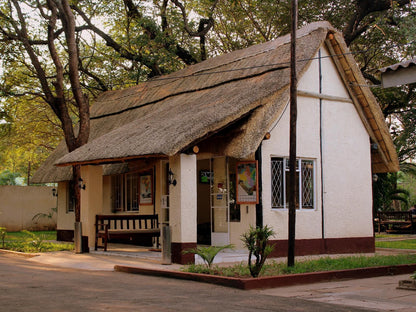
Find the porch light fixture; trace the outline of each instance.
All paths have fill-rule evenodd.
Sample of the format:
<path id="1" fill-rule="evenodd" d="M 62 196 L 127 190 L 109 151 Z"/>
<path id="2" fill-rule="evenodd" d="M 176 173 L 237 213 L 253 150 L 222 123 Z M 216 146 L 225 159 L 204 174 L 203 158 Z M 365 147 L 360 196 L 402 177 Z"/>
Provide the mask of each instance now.
<path id="1" fill-rule="evenodd" d="M 377 174 L 373 174 L 372 178 L 373 182 L 377 182 L 378 180 L 378 175 Z"/>
<path id="2" fill-rule="evenodd" d="M 56 188 L 53 188 L 52 190 L 52 194 L 54 197 L 58 197 L 58 192 Z"/>
<path id="3" fill-rule="evenodd" d="M 168 178 L 168 184 L 171 185 L 176 186 L 177 182 L 175 178 L 174 180 L 174 175 L 170 168 L 169 167 Z"/>
<path id="4" fill-rule="evenodd" d="M 78 183 L 79 188 L 84 190 L 86 189 L 86 185 L 83 183 L 83 179 L 81 178 L 79 178 Z"/>

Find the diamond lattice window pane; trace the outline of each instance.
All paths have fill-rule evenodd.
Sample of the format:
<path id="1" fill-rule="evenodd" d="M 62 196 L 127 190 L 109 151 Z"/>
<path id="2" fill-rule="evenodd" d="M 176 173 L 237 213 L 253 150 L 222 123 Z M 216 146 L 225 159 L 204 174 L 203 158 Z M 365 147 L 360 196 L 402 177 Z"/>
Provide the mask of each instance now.
<path id="1" fill-rule="evenodd" d="M 302 160 L 302 194 L 302 207 L 312 209 L 314 205 L 314 197 L 313 176 L 313 161 Z"/>
<path id="2" fill-rule="evenodd" d="M 272 208 L 283 208 L 284 206 L 284 195 L 283 172 L 283 159 L 279 158 L 275 158 L 277 159 L 272 159 L 271 164 L 272 187 Z"/>

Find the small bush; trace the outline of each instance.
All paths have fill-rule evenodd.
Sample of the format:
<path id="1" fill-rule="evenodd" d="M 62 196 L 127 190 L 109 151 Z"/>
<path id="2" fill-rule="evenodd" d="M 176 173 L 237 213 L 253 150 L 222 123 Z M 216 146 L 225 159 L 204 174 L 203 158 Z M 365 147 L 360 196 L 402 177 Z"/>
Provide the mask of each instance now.
<path id="1" fill-rule="evenodd" d="M 225 249 L 229 249 L 234 247 L 231 244 L 229 245 L 221 246 L 217 246 L 199 247 L 183 251 L 184 254 L 188 254 L 190 253 L 195 254 L 201 257 L 205 263 L 208 268 L 210 268 L 214 260 L 214 259 L 219 252 Z"/>
<path id="2" fill-rule="evenodd" d="M 62 243 L 50 242 L 50 240 L 56 239 L 56 231 L 44 231 L 36 232 L 22 231 L 20 232 L 11 232 L 7 233 L 7 240 L 6 240 L 3 248 L 14 251 L 30 253 L 37 252 L 47 252 L 54 251 L 73 250 L 73 243 Z"/>
<path id="3" fill-rule="evenodd" d="M 5 227 L 0 227 L 0 238 L 2 241 L 2 248 L 6 247 L 5 246 L 5 239 L 7 232 Z"/>
<path id="4" fill-rule="evenodd" d="M 261 227 L 257 227 L 255 228 L 250 226 L 250 228 L 247 232 L 242 235 L 242 240 L 249 251 L 248 264 L 249 269 L 252 277 L 258 277 L 260 273 L 265 261 L 268 256 L 273 250 L 274 246 L 269 245 L 268 242 L 271 236 L 275 234 L 273 230 L 267 226 Z M 255 264 L 252 264 L 252 258 L 253 254 L 256 259 Z"/>

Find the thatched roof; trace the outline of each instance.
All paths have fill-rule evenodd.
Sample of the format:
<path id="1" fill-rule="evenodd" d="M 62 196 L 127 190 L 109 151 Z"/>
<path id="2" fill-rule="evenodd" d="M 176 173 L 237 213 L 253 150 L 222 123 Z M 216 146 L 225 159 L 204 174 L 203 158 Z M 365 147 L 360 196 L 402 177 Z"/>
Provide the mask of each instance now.
<path id="1" fill-rule="evenodd" d="M 65 147 L 62 143 L 38 171 L 33 179 L 39 182 L 68 180 L 68 168 L 56 168 L 53 163 L 61 166 L 76 164 L 101 164 L 146 157 L 167 157 L 187 149 L 195 144 L 232 128 L 233 133 L 224 144 L 222 152 L 226 155 L 240 159 L 248 157 L 255 152 L 267 131 L 282 112 L 289 99 L 289 83 L 290 35 L 272 41 L 213 58 L 166 76 L 160 77 L 131 88 L 123 90 L 106 92 L 98 97 L 91 110 L 91 131 L 89 143 L 68 154 Z M 381 146 L 383 155 L 373 157 L 379 171 L 391 171 L 397 168 L 397 157 L 379 107 L 368 88 L 360 88 L 356 90 L 352 88 L 352 92 L 357 92 L 358 105 L 365 107 L 362 119 L 371 119 L 368 130 L 379 135 L 372 135 L 372 139 Z M 324 21 L 305 26 L 298 31 L 297 58 L 304 61 L 298 62 L 297 69 L 299 77 L 305 72 L 323 42 L 338 47 L 343 53 L 348 51 L 340 35 L 331 40 L 327 39 L 329 34 L 337 34 L 333 27 Z M 346 71 L 352 76 L 346 78 L 360 86 L 365 83 L 353 58 L 347 55 L 341 57 L 339 63 L 340 70 Z M 103 173 L 116 171 L 109 164 Z"/>

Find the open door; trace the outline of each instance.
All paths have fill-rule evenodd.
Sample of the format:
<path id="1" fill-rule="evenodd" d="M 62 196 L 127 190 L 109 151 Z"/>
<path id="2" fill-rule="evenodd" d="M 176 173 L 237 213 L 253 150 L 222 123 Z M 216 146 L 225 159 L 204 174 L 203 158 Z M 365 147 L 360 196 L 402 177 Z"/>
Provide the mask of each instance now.
<path id="1" fill-rule="evenodd" d="M 228 158 L 224 157 L 219 157 L 211 159 L 211 172 L 213 172 L 213 178 L 211 178 L 210 196 L 211 212 L 211 245 L 216 246 L 228 245 L 230 241 L 229 206 L 229 191 L 230 187 L 229 183 Z"/>

